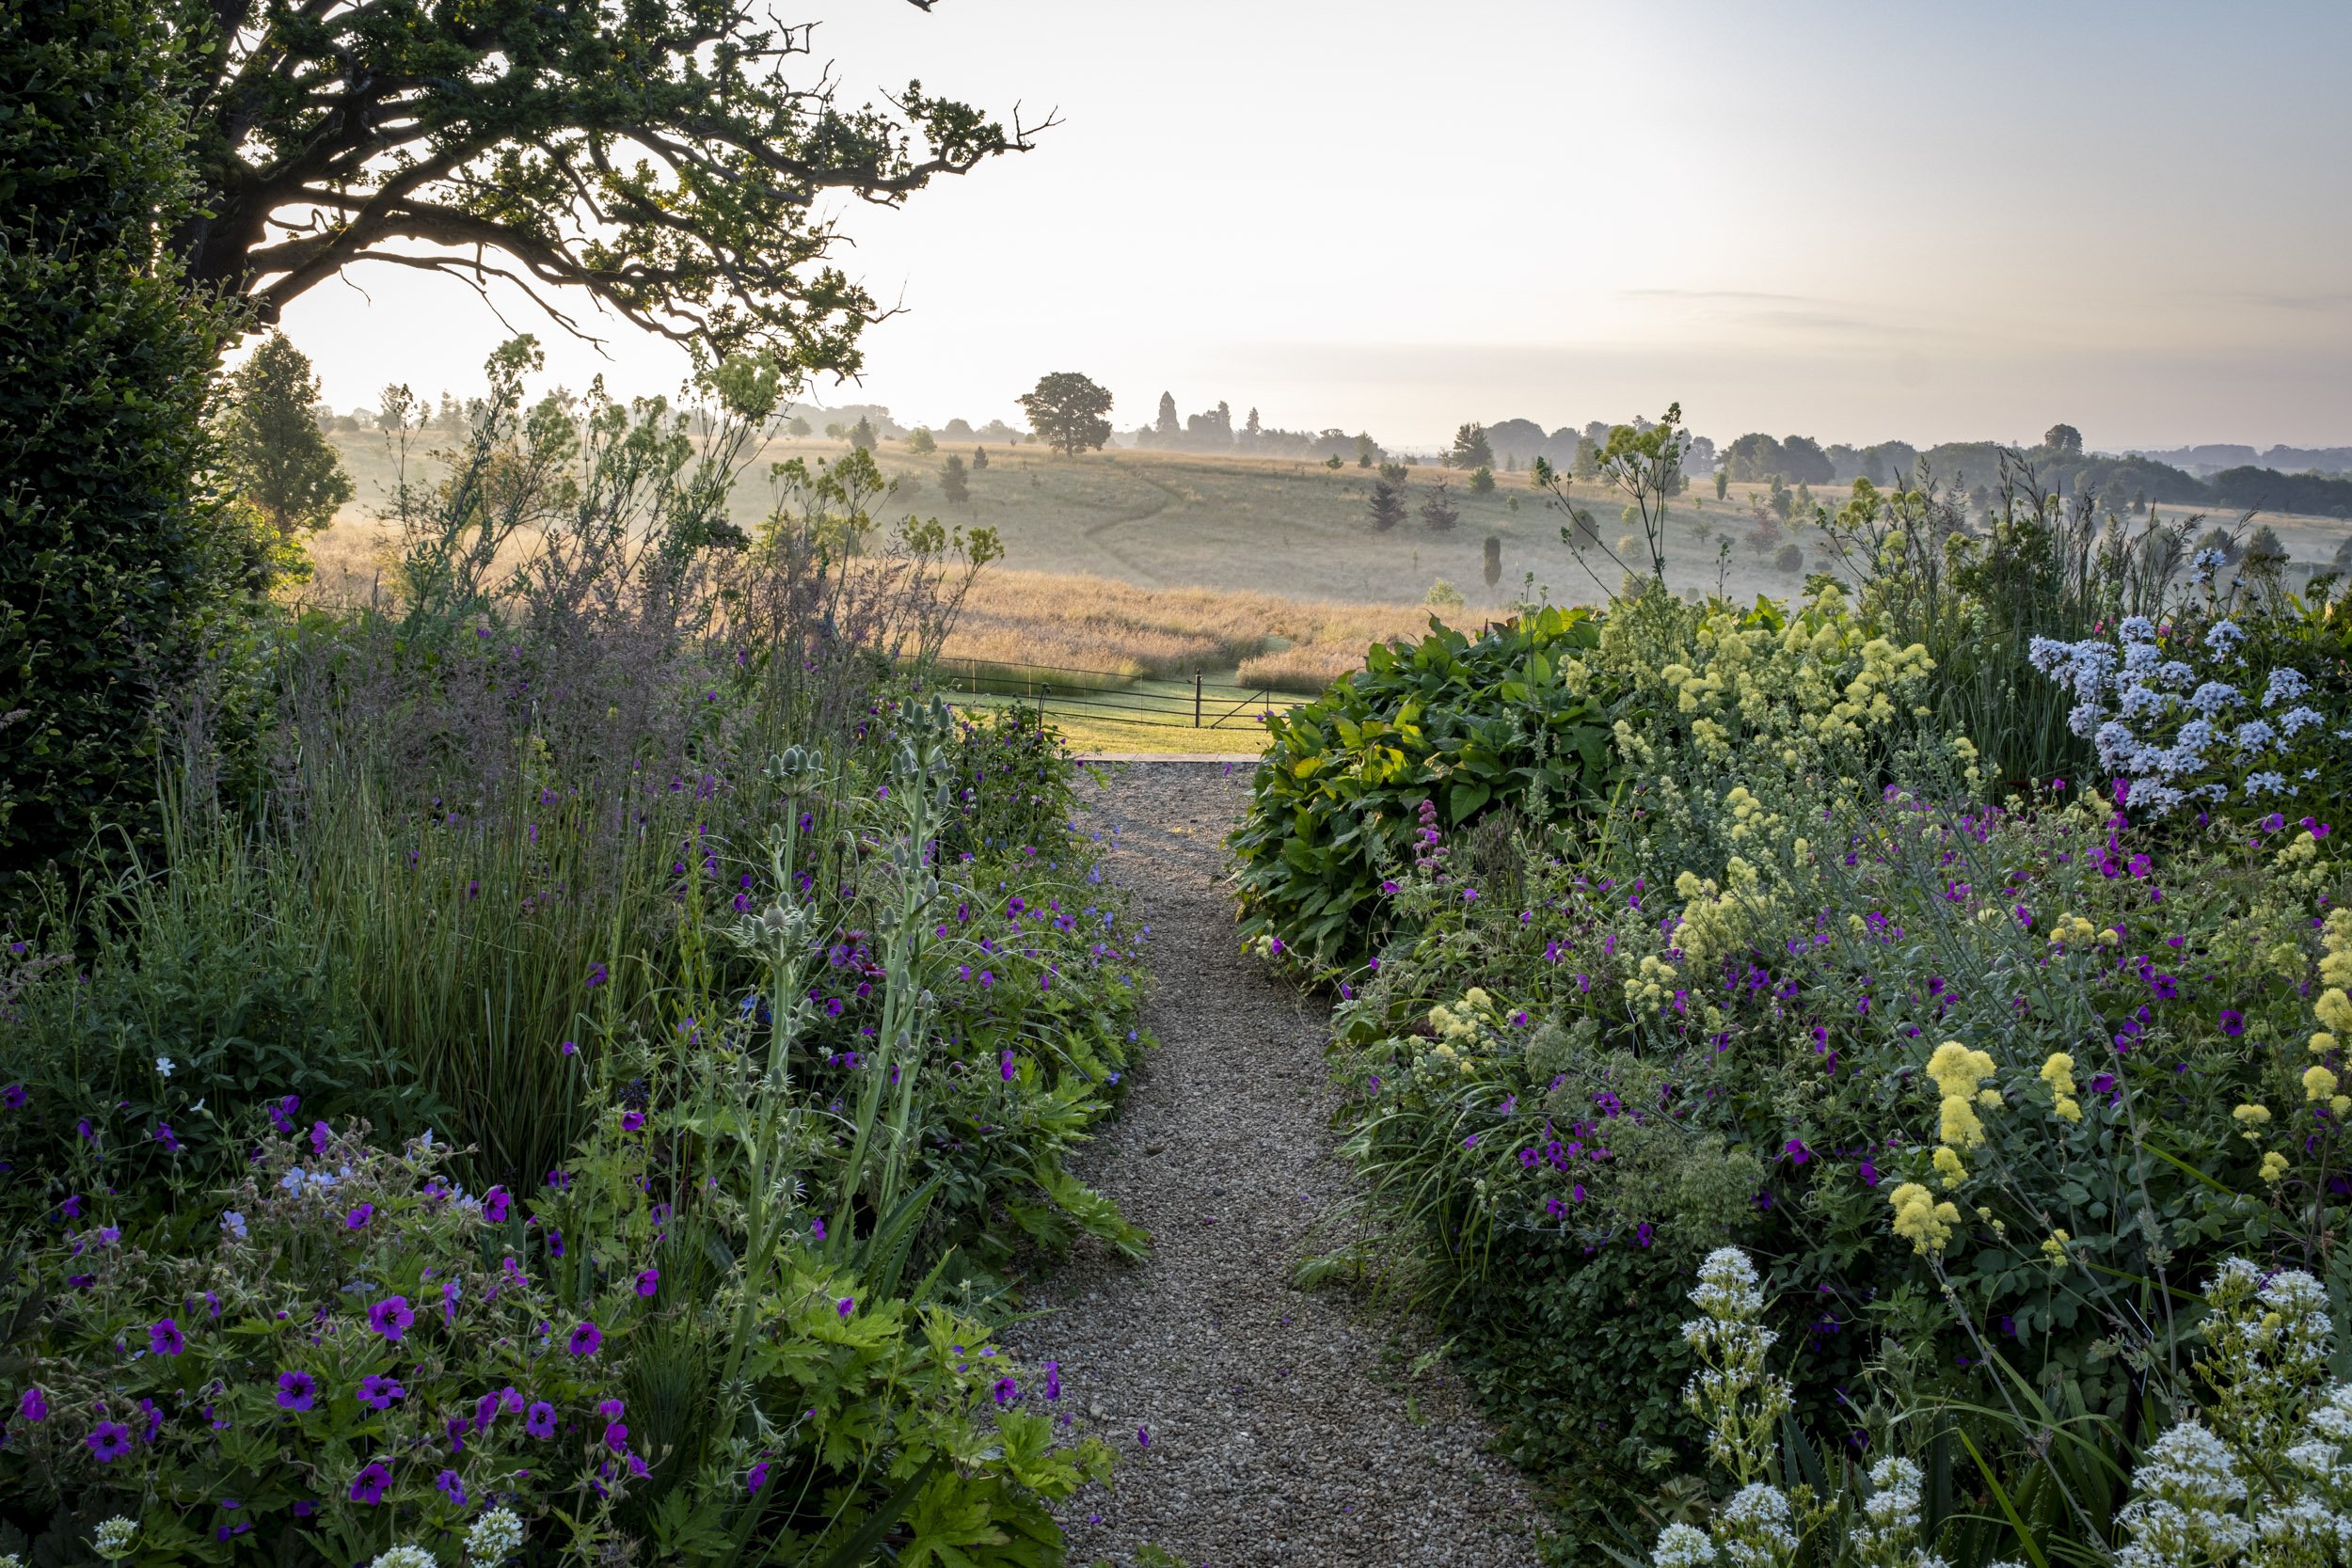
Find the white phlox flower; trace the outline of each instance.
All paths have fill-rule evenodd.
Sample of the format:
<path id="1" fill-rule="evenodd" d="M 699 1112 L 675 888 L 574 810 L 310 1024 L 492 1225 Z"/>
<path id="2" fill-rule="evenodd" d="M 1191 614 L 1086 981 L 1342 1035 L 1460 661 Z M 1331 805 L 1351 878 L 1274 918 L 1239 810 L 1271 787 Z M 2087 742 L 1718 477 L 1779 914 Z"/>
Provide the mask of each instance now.
<path id="1" fill-rule="evenodd" d="M 2199 686 L 2187 700 L 2189 705 L 2208 719 L 2216 717 L 2222 709 L 2244 702 L 2243 694 L 2234 687 L 2220 681 L 2207 681 Z"/>
<path id="2" fill-rule="evenodd" d="M 2274 707 L 2283 702 L 2290 702 L 2304 695 L 2310 689 L 2310 681 L 2301 672 L 2291 667 L 2281 666 L 2271 671 L 2268 676 L 2263 703 L 2265 707 Z"/>

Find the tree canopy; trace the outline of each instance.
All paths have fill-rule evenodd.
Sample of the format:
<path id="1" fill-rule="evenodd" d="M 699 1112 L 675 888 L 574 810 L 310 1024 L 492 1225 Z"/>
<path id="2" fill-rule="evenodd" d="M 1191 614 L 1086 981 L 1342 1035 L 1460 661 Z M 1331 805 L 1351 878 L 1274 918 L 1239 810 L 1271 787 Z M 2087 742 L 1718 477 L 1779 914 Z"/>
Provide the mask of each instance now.
<path id="1" fill-rule="evenodd" d="M 1035 388 L 1018 399 L 1040 439 L 1067 454 L 1103 447 L 1112 432 L 1106 415 L 1113 403 L 1112 393 L 1081 373 L 1064 372 L 1042 375 Z"/>
<path id="2" fill-rule="evenodd" d="M 209 33 L 187 51 L 199 196 L 173 237 L 191 281 L 246 300 L 264 325 L 304 292 L 363 261 L 453 275 L 480 289 L 501 277 L 519 286 L 566 328 L 588 335 L 552 292 L 580 289 L 635 326 L 713 353 L 761 352 L 803 370 L 854 372 L 859 330 L 887 312 L 828 260 L 835 235 L 817 203 L 833 192 L 895 206 L 936 176 L 964 174 L 1053 123 L 1011 126 L 912 83 L 885 107 L 843 105 L 831 72 L 803 71 L 814 24 L 777 24 L 748 0 L 215 0 L 193 10 Z"/>

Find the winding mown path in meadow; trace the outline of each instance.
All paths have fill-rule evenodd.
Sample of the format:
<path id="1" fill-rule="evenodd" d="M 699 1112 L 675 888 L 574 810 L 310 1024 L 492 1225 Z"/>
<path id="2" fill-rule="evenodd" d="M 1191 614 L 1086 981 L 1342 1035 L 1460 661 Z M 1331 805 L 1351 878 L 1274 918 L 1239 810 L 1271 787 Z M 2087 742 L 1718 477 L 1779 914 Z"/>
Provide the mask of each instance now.
<path id="1" fill-rule="evenodd" d="M 1114 1486 L 1084 1492 L 1065 1513 L 1073 1564 L 1129 1563 L 1147 1542 L 1172 1553 L 1189 1568 L 1401 1568 L 1430 1563 L 1510 1568 L 1537 1561 L 1524 1485 L 1486 1450 L 1489 1433 L 1459 1386 L 1438 1370 L 1412 1380 L 1397 1366 L 1391 1326 L 1368 1319 L 1341 1291 L 1302 1292 L 1289 1283 L 1297 1260 L 1322 1243 L 1309 1228 L 1347 1190 L 1348 1173 L 1330 1154 L 1323 1006 L 1239 956 L 1220 844 L 1245 801 L 1248 765 L 1140 764 L 1124 766 L 1081 822 L 1116 840 L 1110 873 L 1135 891 L 1157 988 L 1147 1013 L 1162 1047 L 1138 1067 L 1126 1109 L 1080 1161 L 1082 1172 L 1152 1235 L 1152 1256 L 1141 1265 L 1082 1250 L 1032 1298 L 1046 1313 L 1015 1335 L 1029 1358 L 1059 1360 L 1066 1402 L 1121 1455 Z"/>

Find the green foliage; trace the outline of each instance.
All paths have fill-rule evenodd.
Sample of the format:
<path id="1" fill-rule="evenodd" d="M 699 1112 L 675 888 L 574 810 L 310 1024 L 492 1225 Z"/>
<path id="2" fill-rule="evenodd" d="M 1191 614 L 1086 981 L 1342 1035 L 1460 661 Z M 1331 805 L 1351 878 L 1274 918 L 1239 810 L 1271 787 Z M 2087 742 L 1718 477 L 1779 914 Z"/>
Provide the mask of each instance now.
<path id="1" fill-rule="evenodd" d="M 838 103 L 833 78 L 792 79 L 808 35 L 706 0 L 662 0 L 618 9 L 493 0 L 453 12 L 427 0 L 368 0 L 322 11 L 283 3 L 230 10 L 190 68 L 186 101 L 202 105 L 194 150 L 201 209 L 180 225 L 172 242 L 195 281 L 249 300 L 265 323 L 309 290 L 369 261 L 431 268 L 480 283 L 491 277 L 528 277 L 532 287 L 580 288 L 633 325 L 719 356 L 750 351 L 800 372 L 856 372 L 859 332 L 881 309 L 868 293 L 827 262 L 833 235 L 821 206 L 827 192 L 896 206 L 938 175 L 958 175 L 1027 143 L 1026 133 L 910 83 L 886 110 Z M 326 222 L 293 230 L 268 226 L 272 213 L 295 202 L 323 210 Z M 395 119 L 380 112 L 389 93 L 405 106 Z"/>
<path id="2" fill-rule="evenodd" d="M 1435 622 L 1418 645 L 1375 645 L 1364 669 L 1335 683 L 1319 699 L 1269 721 L 1269 746 L 1255 775 L 1250 811 L 1233 837 L 1245 928 L 1325 959 L 1360 953 L 1381 927 L 1380 886 L 1415 861 L 1422 803 L 1432 802 L 1445 827 L 1460 827 L 1488 811 L 1510 809 L 1541 820 L 1605 797 L 1614 772 L 1602 703 L 1569 667 L 1599 640 L 1589 611 L 1546 607 L 1473 640 Z"/>
<path id="3" fill-rule="evenodd" d="M 929 429 L 918 427 L 909 435 L 907 441 L 908 451 L 916 455 L 930 455 L 937 450 L 937 442 Z"/>
<path id="4" fill-rule="evenodd" d="M 243 1176 L 210 1201 L 189 1191 L 181 1227 L 137 1229 L 95 1197 L 0 1291 L 21 1368 L 10 1386 L 37 1389 L 42 1418 L 13 1420 L 0 1490 L 43 1552 L 72 1552 L 110 1514 L 135 1519 L 140 1562 L 365 1561 L 401 1543 L 452 1556 L 492 1504 L 518 1516 L 530 1561 L 586 1562 L 642 1541 L 670 1562 L 848 1565 L 885 1541 L 906 1560 L 1024 1565 L 1059 1538 L 1044 1507 L 1108 1465 L 1101 1447 L 1056 1442 L 1042 1392 L 970 1316 L 876 1287 L 850 1249 L 817 1238 L 808 1212 L 771 1215 L 730 1150 L 734 1120 L 723 1096 L 613 1106 L 530 1208 L 500 1188 L 472 1198 L 450 1179 L 445 1147 L 421 1137 L 395 1153 L 368 1146 L 360 1127 L 262 1137 Z M 790 1238 L 764 1249 L 755 1244 L 771 1223 Z M 118 1346 L 130 1339 L 151 1353 L 125 1364 Z"/>
<path id="5" fill-rule="evenodd" d="M 1482 465 L 1470 472 L 1468 488 L 1472 495 L 1486 496 L 1494 493 L 1496 486 L 1492 467 Z"/>
<path id="6" fill-rule="evenodd" d="M 1406 508 L 1403 493 L 1398 483 L 1384 477 L 1375 482 L 1368 504 L 1369 521 L 1374 531 L 1383 532 L 1391 531 L 1405 520 Z"/>
<path id="7" fill-rule="evenodd" d="M 353 483 L 317 423 L 318 384 L 309 359 L 281 334 L 273 331 L 226 381 L 226 401 L 215 419 L 223 470 L 230 484 L 284 537 L 319 531 L 332 521 L 338 508 L 354 495 Z"/>
<path id="8" fill-rule="evenodd" d="M 156 232 L 185 211 L 190 196 L 180 157 L 185 140 L 172 96 L 173 40 L 149 8 L 119 0 L 67 0 L 14 11 L 0 42 L 0 926 L 22 925 L 40 880 L 53 877 L 69 898 L 80 867 L 117 859 L 125 845 L 151 842 L 159 743 L 154 710 L 164 693 L 188 690 L 206 656 L 235 655 L 242 606 L 268 578 L 271 559 L 241 513 L 218 505 L 200 483 L 213 459 L 200 417 L 208 378 L 229 319 L 190 296 Z"/>
<path id="9" fill-rule="evenodd" d="M 1028 416 L 1038 437 L 1055 450 L 1070 454 L 1103 447 L 1111 435 L 1107 415 L 1113 401 L 1110 392 L 1078 372 L 1054 372 L 1041 376 L 1036 388 L 1017 400 Z"/>
<path id="10" fill-rule="evenodd" d="M 1496 459 L 1486 428 L 1477 423 L 1466 423 L 1459 427 L 1447 454 L 1448 466 L 1466 470 L 1487 469 L 1491 483 L 1491 470 Z"/>
<path id="11" fill-rule="evenodd" d="M 1433 487 L 1419 509 L 1419 514 L 1424 526 L 1435 532 L 1449 532 L 1458 524 L 1460 517 L 1459 509 L 1452 503 L 1445 482 L 1440 481 Z"/>

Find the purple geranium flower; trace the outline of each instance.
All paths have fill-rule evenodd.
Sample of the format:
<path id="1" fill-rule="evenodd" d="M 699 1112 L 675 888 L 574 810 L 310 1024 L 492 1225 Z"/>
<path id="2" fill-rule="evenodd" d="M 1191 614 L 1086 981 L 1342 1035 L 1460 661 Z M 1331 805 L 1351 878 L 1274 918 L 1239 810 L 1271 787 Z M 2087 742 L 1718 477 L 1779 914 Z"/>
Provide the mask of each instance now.
<path id="1" fill-rule="evenodd" d="M 177 1356 L 184 1351 L 184 1338 L 174 1319 L 166 1318 L 153 1323 L 149 1331 L 151 1351 L 156 1354 Z"/>
<path id="2" fill-rule="evenodd" d="M 555 1433 L 556 1414 L 552 1404 L 543 1401 L 532 1403 L 526 1416 L 525 1430 L 532 1437 L 543 1439 L 550 1437 Z"/>
<path id="3" fill-rule="evenodd" d="M 2223 1009 L 2219 1015 L 2219 1025 L 2225 1036 L 2234 1037 L 2243 1034 L 2244 1030 L 2243 1013 L 2233 1009 Z"/>
<path id="4" fill-rule="evenodd" d="M 19 1416 L 29 1423 L 39 1423 L 45 1420 L 49 1413 L 49 1406 L 43 1390 L 37 1386 L 28 1386 L 21 1393 L 18 1409 Z"/>
<path id="5" fill-rule="evenodd" d="M 1016 1381 L 1010 1375 L 997 1379 L 991 1389 L 995 1402 L 999 1407 L 1007 1406 L 1020 1396 Z"/>
<path id="6" fill-rule="evenodd" d="M 747 1493 L 755 1494 L 760 1491 L 769 1476 L 770 1466 L 769 1463 L 763 1460 L 751 1466 L 746 1476 Z"/>
<path id="7" fill-rule="evenodd" d="M 391 1481 L 391 1473 L 381 1462 L 372 1462 L 358 1472 L 349 1491 L 351 1500 L 370 1506 L 379 1505 Z"/>
<path id="8" fill-rule="evenodd" d="M 503 1186 L 495 1186 L 484 1196 L 484 1212 L 485 1219 L 492 1223 L 502 1223 L 507 1219 L 511 1203 L 511 1196 Z"/>
<path id="9" fill-rule="evenodd" d="M 837 1314 L 845 1321 L 855 1312 L 855 1302 L 853 1297 L 842 1297 L 835 1303 Z"/>
<path id="10" fill-rule="evenodd" d="M 130 1452 L 133 1445 L 130 1429 L 122 1423 L 109 1420 L 99 1422 L 85 1442 L 98 1463 L 109 1464 Z"/>
<path id="11" fill-rule="evenodd" d="M 394 1295 L 374 1304 L 368 1313 L 370 1325 L 389 1341 L 396 1343 L 401 1340 L 406 1329 L 414 1321 L 414 1315 L 405 1297 Z"/>
<path id="12" fill-rule="evenodd" d="M 594 1323 L 583 1321 L 571 1331 L 566 1347 L 569 1354 L 577 1357 L 594 1355 L 600 1347 L 603 1339 L 601 1329 Z"/>
<path id="13" fill-rule="evenodd" d="M 370 1374 L 362 1379 L 358 1398 L 362 1404 L 380 1411 L 389 1408 L 391 1404 L 405 1397 L 405 1389 L 391 1377 L 378 1374 Z"/>
<path id="14" fill-rule="evenodd" d="M 366 1227 L 371 1221 L 375 1211 L 372 1203 L 362 1202 L 350 1211 L 346 1217 L 345 1226 L 348 1230 L 357 1230 Z"/>
<path id="15" fill-rule="evenodd" d="M 277 1403 L 281 1408 L 298 1412 L 311 1409 L 315 1399 L 316 1384 L 311 1374 L 299 1370 L 289 1370 L 280 1373 L 277 1381 L 278 1386 Z"/>
<path id="16" fill-rule="evenodd" d="M 437 1476 L 435 1484 L 456 1507 L 463 1508 L 468 1504 L 468 1493 L 461 1477 L 453 1469 L 444 1469 Z"/>
<path id="17" fill-rule="evenodd" d="M 651 1298 L 657 1292 L 660 1271 L 657 1268 L 646 1268 L 637 1275 L 635 1284 L 636 1294 L 642 1298 Z"/>

